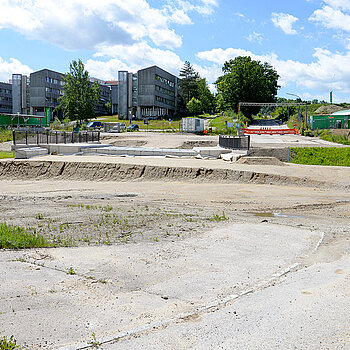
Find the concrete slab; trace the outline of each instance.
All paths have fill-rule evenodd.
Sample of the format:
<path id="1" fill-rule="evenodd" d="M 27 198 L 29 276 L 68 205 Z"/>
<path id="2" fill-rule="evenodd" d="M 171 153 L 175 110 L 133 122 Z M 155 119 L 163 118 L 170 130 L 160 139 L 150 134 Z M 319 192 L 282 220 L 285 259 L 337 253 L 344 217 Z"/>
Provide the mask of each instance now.
<path id="1" fill-rule="evenodd" d="M 173 242 L 162 242 L 151 244 L 135 244 L 78 248 L 40 249 L 21 252 L 1 251 L 1 273 L 6 278 L 0 290 L 1 309 L 0 318 L 0 331 L 15 335 L 19 344 L 32 348 L 40 347 L 54 349 L 61 347 L 76 349 L 88 345 L 94 333 L 98 339 L 109 339 L 134 329 L 152 328 L 154 323 L 177 319 L 181 314 L 192 313 L 231 298 L 236 294 L 266 283 L 295 265 L 299 257 L 312 251 L 322 237 L 319 232 L 271 224 L 239 224 L 205 233 L 199 237 Z M 71 266 L 77 275 L 66 275 Z"/>
<path id="2" fill-rule="evenodd" d="M 269 350 L 290 349 L 324 350 L 329 349 L 346 350 L 350 348 L 349 317 L 350 300 L 348 289 L 348 280 L 350 276 L 350 264 L 348 258 L 329 263 L 322 263 L 297 272 L 276 284 L 248 294 L 239 296 L 225 307 L 219 308 L 213 308 L 212 312 L 195 313 L 173 322 L 166 327 L 161 327 L 136 336 L 108 344 L 104 344 L 103 349 L 107 350 L 114 349 L 122 350 L 131 349 L 205 349 Z"/>
<path id="3" fill-rule="evenodd" d="M 24 148 L 16 149 L 15 152 L 15 158 L 18 159 L 27 159 L 38 156 L 48 155 L 48 151 L 46 148 L 40 147 L 26 147 Z"/>

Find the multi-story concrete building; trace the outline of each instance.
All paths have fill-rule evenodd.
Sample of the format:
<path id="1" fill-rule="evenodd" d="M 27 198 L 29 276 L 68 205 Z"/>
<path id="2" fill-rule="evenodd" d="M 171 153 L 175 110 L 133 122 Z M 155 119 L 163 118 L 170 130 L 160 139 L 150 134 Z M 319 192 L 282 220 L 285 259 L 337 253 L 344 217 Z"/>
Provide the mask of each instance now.
<path id="1" fill-rule="evenodd" d="M 8 83 L 0 82 L 0 113 L 12 113 L 12 84 Z"/>
<path id="2" fill-rule="evenodd" d="M 155 117 L 172 118 L 177 111 L 178 91 L 178 78 L 175 76 L 156 66 L 151 67 L 140 70 L 135 74 L 130 73 L 126 71 L 118 71 L 118 86 L 117 103 L 115 103 L 115 95 L 112 91 L 112 105 L 118 104 L 118 114 L 121 119 L 130 119 L 134 117 L 141 119 L 149 117 Z"/>
<path id="3" fill-rule="evenodd" d="M 91 77 L 90 80 L 91 83 L 95 83 L 95 82 L 99 83 L 100 89 L 100 95 L 99 100 L 96 105 L 95 108 L 95 114 L 98 115 L 105 115 L 109 114 L 109 112 L 106 106 L 106 102 L 111 102 L 111 85 L 106 82 L 102 80 L 95 78 Z"/>
<path id="4" fill-rule="evenodd" d="M 111 102 L 111 109 L 112 115 L 118 114 L 118 86 L 119 82 L 117 81 L 105 81 L 105 85 L 109 86 L 111 90 L 111 94 L 110 98 Z"/>
<path id="5" fill-rule="evenodd" d="M 50 120 L 54 120 L 54 110 L 59 104 L 58 98 L 63 94 L 63 80 L 64 74 L 47 69 L 43 69 L 41 70 L 30 74 L 30 114 L 39 115 L 44 115 L 46 114 L 50 115 Z"/>

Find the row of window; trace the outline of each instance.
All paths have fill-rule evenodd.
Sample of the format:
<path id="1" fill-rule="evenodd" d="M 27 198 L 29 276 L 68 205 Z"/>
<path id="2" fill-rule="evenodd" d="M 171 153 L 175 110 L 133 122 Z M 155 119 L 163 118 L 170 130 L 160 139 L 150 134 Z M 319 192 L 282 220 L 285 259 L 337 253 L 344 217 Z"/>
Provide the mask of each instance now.
<path id="1" fill-rule="evenodd" d="M 156 75 L 156 79 L 161 82 L 170 86 L 170 87 L 174 87 L 175 85 L 175 83 L 170 81 L 167 79 L 158 75 Z"/>
<path id="2" fill-rule="evenodd" d="M 175 105 L 174 101 L 169 100 L 165 98 L 158 96 L 156 96 L 156 101 L 166 104 L 173 106 L 175 106 Z"/>
<path id="3" fill-rule="evenodd" d="M 169 90 L 161 87 L 157 85 L 155 87 L 156 91 L 158 91 L 168 95 L 171 96 L 175 97 L 175 95 L 174 91 Z"/>
<path id="4" fill-rule="evenodd" d="M 4 109 L 9 111 L 12 112 L 12 106 L 0 104 L 0 109 Z"/>
<path id="5" fill-rule="evenodd" d="M 6 89 L 0 88 L 0 93 L 8 94 L 12 94 L 12 91 L 8 89 Z"/>
<path id="6" fill-rule="evenodd" d="M 12 102 L 12 98 L 10 97 L 8 97 L 0 96 L 0 101 L 8 101 Z"/>
<path id="7" fill-rule="evenodd" d="M 168 114 L 168 113 L 167 109 L 163 108 L 159 108 L 157 107 L 155 108 L 141 108 L 141 113 L 142 117 L 146 117 L 163 116 Z"/>
<path id="8" fill-rule="evenodd" d="M 49 103 L 57 104 L 58 102 L 56 98 L 51 98 L 47 97 L 45 98 L 46 102 L 51 102 Z"/>
<path id="9" fill-rule="evenodd" d="M 59 95 L 63 95 L 63 91 L 59 89 L 56 89 L 47 87 L 45 89 L 47 94 L 48 93 L 54 93 Z"/>
<path id="10" fill-rule="evenodd" d="M 63 86 L 64 84 L 64 82 L 60 80 L 55 79 L 50 77 L 46 77 L 46 82 L 49 83 L 55 84 L 58 85 L 56 84 Z"/>

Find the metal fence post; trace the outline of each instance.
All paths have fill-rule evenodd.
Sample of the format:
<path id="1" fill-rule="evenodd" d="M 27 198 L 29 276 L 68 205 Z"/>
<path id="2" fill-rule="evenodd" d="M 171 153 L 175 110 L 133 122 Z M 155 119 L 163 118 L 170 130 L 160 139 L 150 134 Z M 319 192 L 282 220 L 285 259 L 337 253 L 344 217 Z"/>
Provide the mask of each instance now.
<path id="1" fill-rule="evenodd" d="M 25 132 L 26 140 L 26 145 L 28 145 L 28 131 Z"/>
<path id="2" fill-rule="evenodd" d="M 13 143 L 15 146 L 16 142 L 16 133 L 14 129 L 13 131 Z"/>

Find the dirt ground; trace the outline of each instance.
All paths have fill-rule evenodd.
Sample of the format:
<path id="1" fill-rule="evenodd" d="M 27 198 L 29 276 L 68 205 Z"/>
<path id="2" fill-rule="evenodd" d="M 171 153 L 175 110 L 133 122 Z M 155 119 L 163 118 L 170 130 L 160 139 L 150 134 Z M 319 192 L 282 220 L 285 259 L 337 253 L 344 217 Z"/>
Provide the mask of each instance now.
<path id="1" fill-rule="evenodd" d="M 218 161 L 104 157 L 48 156 L 39 159 L 0 162 L 0 221 L 34 230 L 54 242 L 57 247 L 14 251 L 0 249 L 0 337 L 13 335 L 22 349 L 199 349 L 291 349 L 334 350 L 350 348 L 349 320 L 350 236 L 350 176 L 348 168 L 319 167 L 291 165 L 279 166 L 232 164 Z M 186 147 L 204 139 L 167 140 L 164 133 L 164 140 L 170 147 Z"/>
<path id="2" fill-rule="evenodd" d="M 130 242 L 156 242 L 160 240 L 170 240 L 187 238 L 214 227 L 237 222 L 248 222 L 254 223 L 263 221 L 322 229 L 332 233 L 336 229 L 335 222 L 340 228 L 348 229 L 350 213 L 350 194 L 340 191 L 300 187 L 264 185 L 224 184 L 203 183 L 199 184 L 179 182 L 142 182 L 104 183 L 52 180 L 54 181 L 1 181 L 0 220 L 34 230 L 60 246 L 74 246 L 122 244 Z M 333 227 L 328 227 L 331 219 Z"/>

